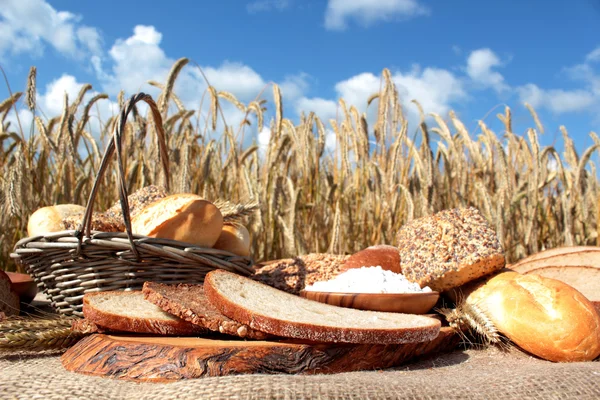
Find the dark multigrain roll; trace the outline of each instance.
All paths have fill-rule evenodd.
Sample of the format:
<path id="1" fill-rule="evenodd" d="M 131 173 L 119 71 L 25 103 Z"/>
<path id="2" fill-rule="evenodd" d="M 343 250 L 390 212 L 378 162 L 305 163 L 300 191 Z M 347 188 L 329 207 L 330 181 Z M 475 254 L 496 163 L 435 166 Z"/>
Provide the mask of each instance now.
<path id="1" fill-rule="evenodd" d="M 414 220 L 402 227 L 397 235 L 397 243 L 400 253 L 402 272 L 408 280 L 419 283 L 421 287 L 428 286 L 433 290 L 441 292 L 454 288 L 503 268 L 505 264 L 504 251 L 495 232 L 476 208 L 471 207 L 445 210 L 433 215 Z"/>
<path id="2" fill-rule="evenodd" d="M 298 294 L 306 286 L 311 285 L 318 281 L 326 281 L 332 279 L 340 273 L 345 262 L 349 256 L 345 255 L 338 255 L 322 253 L 312 253 L 305 255 L 296 257 L 292 259 L 283 259 L 266 265 L 255 267 L 255 273 L 251 278 L 255 280 L 284 291 L 294 294 Z"/>

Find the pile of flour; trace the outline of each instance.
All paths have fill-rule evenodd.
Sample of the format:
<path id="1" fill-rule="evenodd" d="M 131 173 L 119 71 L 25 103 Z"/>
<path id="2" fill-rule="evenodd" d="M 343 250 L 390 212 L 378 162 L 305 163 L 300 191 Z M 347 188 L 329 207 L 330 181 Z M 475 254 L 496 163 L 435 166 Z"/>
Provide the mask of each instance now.
<path id="1" fill-rule="evenodd" d="M 395 273 L 391 271 L 385 270 L 378 266 L 365 267 L 350 269 L 330 280 L 317 282 L 304 288 L 307 291 L 337 292 L 348 293 L 420 293 L 433 291 L 428 287 L 421 288 L 417 283 L 409 282 L 404 275 Z"/>

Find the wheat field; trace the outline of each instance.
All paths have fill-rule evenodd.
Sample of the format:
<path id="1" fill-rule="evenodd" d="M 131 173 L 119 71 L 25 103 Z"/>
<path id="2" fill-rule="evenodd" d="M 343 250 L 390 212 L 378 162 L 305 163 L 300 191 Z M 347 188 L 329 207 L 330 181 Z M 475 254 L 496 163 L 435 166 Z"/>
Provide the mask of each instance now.
<path id="1" fill-rule="evenodd" d="M 170 156 L 171 192 L 195 192 L 210 200 L 225 199 L 237 202 L 257 200 L 261 208 L 247 219 L 252 238 L 253 257 L 257 261 L 274 259 L 315 252 L 352 253 L 373 244 L 393 244 L 397 230 L 406 222 L 444 209 L 471 205 L 478 208 L 496 230 L 510 262 L 544 249 L 565 245 L 597 245 L 600 213 L 599 184 L 592 156 L 600 147 L 600 138 L 591 131 L 594 144 L 579 155 L 565 127 L 561 127 L 564 150 L 561 155 L 554 147 L 541 147 L 538 136 L 543 128 L 534 110 L 528 106 L 533 126 L 522 133 L 513 132 L 510 107 L 496 117 L 503 123 L 503 132 L 493 132 L 480 120 L 477 132 L 471 134 L 451 110 L 448 115 L 425 114 L 417 101 L 422 122 L 410 128 L 389 71 L 383 69 L 381 91 L 370 96 L 367 107 L 376 111 L 376 121 L 369 126 L 366 116 L 340 98 L 338 120 L 322 121 L 314 113 L 303 113 L 297 123 L 285 117 L 279 86 L 271 84 L 273 102 L 259 99 L 246 104 L 208 84 L 205 95 L 211 106 L 208 115 L 199 116 L 196 110 L 188 110 L 172 90 L 178 74 L 189 60 L 181 59 L 174 64 L 165 82 L 149 82 L 161 90 L 155 99 L 161 112 Z M 32 67 L 26 89 L 0 102 L 0 247 L 0 269 L 15 270 L 9 254 L 17 240 L 25 236 L 28 217 L 37 208 L 51 204 L 74 203 L 85 205 L 103 155 L 103 144 L 113 131 L 117 116 L 102 122 L 101 138 L 94 138 L 88 125 L 94 105 L 109 98 L 101 93 L 85 103 L 83 99 L 92 86 L 86 84 L 75 99 L 65 97 L 62 115 L 41 117 L 36 112 L 36 69 Z M 123 147 L 128 192 L 152 183 L 160 183 L 161 175 L 151 115 L 135 112 L 128 123 Z M 107 209 L 118 197 L 115 165 L 105 177 L 95 209 Z M 273 134 L 263 154 L 255 143 L 244 146 L 239 138 L 259 131 L 268 123 Z M 23 107 L 29 108 L 35 116 L 32 132 L 23 132 L 19 124 L 9 123 L 7 116 Z M 225 101 L 248 116 L 240 126 L 219 123 Z M 337 141 L 335 151 L 326 151 L 326 130 L 334 131 Z M 207 134 L 221 125 L 220 136 Z M 126 100 L 121 92 L 118 101 L 121 107 Z M 265 122 L 268 110 L 275 117 Z"/>

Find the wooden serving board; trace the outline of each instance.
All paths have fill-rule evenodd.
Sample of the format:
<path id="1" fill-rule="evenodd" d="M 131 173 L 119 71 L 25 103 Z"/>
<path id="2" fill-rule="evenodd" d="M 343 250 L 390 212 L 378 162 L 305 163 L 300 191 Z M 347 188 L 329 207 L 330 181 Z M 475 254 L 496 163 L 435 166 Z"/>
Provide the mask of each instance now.
<path id="1" fill-rule="evenodd" d="M 400 365 L 416 357 L 454 349 L 459 342 L 459 337 L 451 328 L 443 327 L 438 337 L 432 341 L 415 344 L 381 345 L 359 344 L 311 343 L 296 341 L 263 341 L 219 340 L 203 338 L 145 337 L 135 336 L 96 334 L 88 336 L 69 349 L 61 358 L 63 366 L 70 371 L 86 374 L 140 381 L 161 382 L 208 376 L 223 376 L 236 374 L 273 373 L 305 374 L 345 372 L 363 370 L 383 369 Z"/>

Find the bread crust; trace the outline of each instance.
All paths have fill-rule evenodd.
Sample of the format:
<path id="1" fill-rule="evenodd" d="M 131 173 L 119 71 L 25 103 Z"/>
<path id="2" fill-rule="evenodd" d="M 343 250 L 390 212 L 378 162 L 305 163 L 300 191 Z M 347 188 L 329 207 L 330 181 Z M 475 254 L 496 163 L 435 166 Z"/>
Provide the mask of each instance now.
<path id="1" fill-rule="evenodd" d="M 4 271 L 0 270 L 0 314 L 4 314 L 5 317 L 18 315 L 20 311 L 20 299 L 18 295 L 13 288 L 12 283 L 8 275 Z"/>
<path id="2" fill-rule="evenodd" d="M 207 299 L 202 285 L 186 284 L 170 285 L 151 282 L 145 282 L 143 288 L 144 298 L 170 314 L 174 315 L 184 320 L 216 332 L 237 336 L 250 339 L 263 340 L 271 336 L 263 332 L 255 330 L 245 325 L 231 319 L 220 313 Z"/>
<path id="3" fill-rule="evenodd" d="M 85 293 L 83 300 L 83 314 L 87 320 L 107 330 L 114 331 L 168 335 L 177 335 L 186 336 L 206 333 L 207 329 L 177 318 L 161 320 L 148 318 L 142 318 L 127 316 L 116 313 L 107 312 L 94 307 L 93 302 L 94 297 L 99 296 L 129 296 L 138 295 L 143 298 L 141 291 L 107 291 L 108 292 Z M 153 307 L 156 305 L 147 303 Z"/>
<path id="4" fill-rule="evenodd" d="M 600 316 L 596 311 L 592 303 L 574 288 L 560 281 L 533 274 L 523 275 L 516 272 L 509 271 L 499 273 L 473 289 L 465 298 L 466 303 L 477 305 L 488 317 L 499 331 L 520 347 L 530 353 L 547 360 L 559 362 L 590 361 L 600 356 Z"/>
<path id="5" fill-rule="evenodd" d="M 401 343 L 417 343 L 433 340 L 439 333 L 441 325 L 439 320 L 416 315 L 410 316 L 423 322 L 421 326 L 392 329 L 361 328 L 339 327 L 311 324 L 281 319 L 276 316 L 262 313 L 247 309 L 244 305 L 231 301 L 219 288 L 218 280 L 230 278 L 238 279 L 240 284 L 246 285 L 269 294 L 264 297 L 271 298 L 275 301 L 288 301 L 295 306 L 299 307 L 306 302 L 310 303 L 314 302 L 279 290 L 244 277 L 222 270 L 215 270 L 208 273 L 205 279 L 204 288 L 208 300 L 223 314 L 234 320 L 247 325 L 252 328 L 278 336 L 321 342 L 372 343 L 386 344 Z M 318 303 L 324 314 L 331 308 L 336 309 L 343 309 L 334 306 Z M 366 316 L 372 314 L 356 310 L 350 310 L 362 313 Z M 382 316 L 388 313 L 377 313 Z"/>

